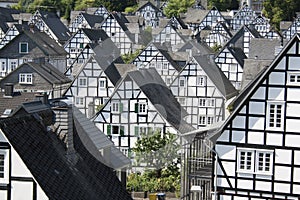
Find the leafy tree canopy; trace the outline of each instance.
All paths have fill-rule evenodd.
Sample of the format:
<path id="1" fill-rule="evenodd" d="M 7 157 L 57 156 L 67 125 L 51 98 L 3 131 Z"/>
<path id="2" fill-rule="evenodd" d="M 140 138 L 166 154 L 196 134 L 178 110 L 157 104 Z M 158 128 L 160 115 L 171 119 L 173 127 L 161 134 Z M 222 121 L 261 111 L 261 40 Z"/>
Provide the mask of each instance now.
<path id="1" fill-rule="evenodd" d="M 215 7 L 220 11 L 233 10 L 237 10 L 239 8 L 239 4 L 238 0 L 209 0 L 208 3 L 208 7 L 210 8 Z"/>
<path id="2" fill-rule="evenodd" d="M 174 16 L 179 17 L 181 13 L 186 13 L 188 8 L 194 5 L 195 1 L 196 0 L 169 0 L 167 5 L 164 9 L 164 14 L 169 18 Z"/>
<path id="3" fill-rule="evenodd" d="M 275 25 L 275 26 L 279 31 L 280 22 L 283 21 L 293 21 L 293 19 L 296 15 L 297 14 L 295 13 L 300 11 L 300 1 L 298 0 L 288 0 L 284 1 L 280 0 L 265 0 L 263 4 L 264 6 L 263 13 L 265 16 L 265 17 L 269 18 L 271 23 Z"/>

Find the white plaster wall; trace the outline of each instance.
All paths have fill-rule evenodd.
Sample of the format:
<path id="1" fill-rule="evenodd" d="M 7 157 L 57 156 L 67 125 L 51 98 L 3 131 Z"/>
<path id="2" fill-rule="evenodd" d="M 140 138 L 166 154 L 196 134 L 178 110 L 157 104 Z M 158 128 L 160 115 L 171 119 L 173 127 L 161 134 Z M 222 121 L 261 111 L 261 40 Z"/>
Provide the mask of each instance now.
<path id="1" fill-rule="evenodd" d="M 245 132 L 243 131 L 232 131 L 232 142 L 243 143 L 245 143 Z"/>
<path id="2" fill-rule="evenodd" d="M 291 173 L 291 168 L 289 167 L 279 166 L 275 166 L 274 176 L 275 180 L 284 181 L 290 181 Z"/>
<path id="3" fill-rule="evenodd" d="M 229 141 L 229 132 L 230 131 L 226 130 L 224 131 L 223 131 L 221 135 L 217 140 L 218 141 L 225 141 L 223 142 L 228 141 Z"/>
<path id="4" fill-rule="evenodd" d="M 257 144 L 263 144 L 264 142 L 264 133 L 262 132 L 255 132 L 249 131 L 248 134 L 248 143 Z"/>
<path id="5" fill-rule="evenodd" d="M 282 59 L 275 68 L 276 69 L 285 69 L 286 57 L 283 57 Z"/>
<path id="6" fill-rule="evenodd" d="M 296 147 L 300 147 L 300 141 L 299 143 L 300 139 L 300 135 L 294 135 L 286 134 L 286 138 L 285 145 L 287 146 Z"/>
<path id="7" fill-rule="evenodd" d="M 224 159 L 235 160 L 236 158 L 236 148 L 235 146 L 223 145 L 217 144 L 215 148 L 216 148 L 216 152 L 218 153 L 219 158 Z"/>
<path id="8" fill-rule="evenodd" d="M 249 127 L 251 127 L 251 129 L 255 129 L 262 130 L 264 129 L 264 125 L 265 119 L 262 117 L 249 117 L 248 123 L 249 121 Z"/>
<path id="9" fill-rule="evenodd" d="M 12 196 L 12 200 L 32 200 L 33 192 L 33 184 L 30 182 L 20 182 L 12 181 L 12 189 L 13 187 Z"/>
<path id="10" fill-rule="evenodd" d="M 294 164 L 296 165 L 300 165 L 300 151 L 295 151 L 294 154 Z"/>
<path id="11" fill-rule="evenodd" d="M 249 112 L 252 114 L 264 114 L 265 112 L 265 103 L 263 102 L 256 102 L 250 101 L 249 104 Z"/>
<path id="12" fill-rule="evenodd" d="M 296 88 L 287 88 L 287 99 L 291 101 L 298 101 L 299 99 L 300 94 L 300 90 Z"/>
<path id="13" fill-rule="evenodd" d="M 275 163 L 287 164 L 291 164 L 292 155 L 292 151 L 291 150 L 277 149 L 275 151 Z"/>
<path id="14" fill-rule="evenodd" d="M 294 172 L 293 177 L 294 178 L 293 181 L 296 182 L 300 182 L 300 168 L 294 168 Z"/>
<path id="15" fill-rule="evenodd" d="M 237 188 L 243 189 L 247 189 L 251 190 L 253 189 L 252 185 L 253 187 L 253 182 L 252 184 L 253 181 L 246 180 L 240 179 L 238 179 L 237 182 Z"/>
<path id="16" fill-rule="evenodd" d="M 236 116 L 233 121 L 232 124 L 233 122 L 233 127 L 238 128 L 245 128 L 245 117 L 243 116 Z"/>
<path id="17" fill-rule="evenodd" d="M 269 76 L 269 84 L 284 85 L 285 83 L 285 73 L 283 72 L 271 72 Z"/>
<path id="18" fill-rule="evenodd" d="M 267 145 L 275 145 L 282 146 L 283 142 L 282 144 L 283 140 L 283 135 L 281 134 L 271 133 L 267 133 L 267 137 L 266 142 Z"/>
<path id="19" fill-rule="evenodd" d="M 290 188 L 290 184 L 286 184 L 278 183 L 275 182 L 274 185 L 274 192 L 282 193 L 286 193 L 289 194 Z"/>
<path id="20" fill-rule="evenodd" d="M 286 116 L 300 117 L 300 104 L 292 103 L 287 103 L 286 108 Z"/>
<path id="21" fill-rule="evenodd" d="M 283 101 L 285 96 L 285 89 L 279 88 L 269 88 L 269 90 L 268 99 L 273 100 L 279 100 Z"/>
<path id="22" fill-rule="evenodd" d="M 233 162 L 222 162 L 224 168 L 226 172 L 227 176 L 235 176 L 236 171 L 235 170 L 235 164 L 237 163 Z M 219 172 L 218 174 L 220 174 Z"/>
<path id="23" fill-rule="evenodd" d="M 289 49 L 288 53 L 295 54 L 296 52 L 296 44 L 297 43 L 293 44 L 293 46 Z"/>

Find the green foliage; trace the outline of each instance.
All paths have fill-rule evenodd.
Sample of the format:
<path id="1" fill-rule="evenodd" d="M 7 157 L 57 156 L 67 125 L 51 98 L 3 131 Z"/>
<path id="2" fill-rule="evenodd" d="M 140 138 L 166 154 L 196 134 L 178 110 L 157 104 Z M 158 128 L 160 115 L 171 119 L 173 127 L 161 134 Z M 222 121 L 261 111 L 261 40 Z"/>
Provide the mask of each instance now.
<path id="1" fill-rule="evenodd" d="M 263 4 L 264 6 L 263 12 L 264 16 L 265 16 L 270 19 L 271 24 L 273 24 L 277 30 L 279 30 L 281 21 L 292 21 L 295 16 L 296 12 L 299 12 L 300 10 L 300 1 L 298 0 L 288 0 L 284 1 L 280 0 L 265 0 Z"/>
<path id="2" fill-rule="evenodd" d="M 122 58 L 125 63 L 127 64 L 131 63 L 133 59 L 137 57 L 141 51 L 142 50 L 138 50 L 136 51 L 131 53 L 131 52 L 121 55 Z"/>
<path id="3" fill-rule="evenodd" d="M 208 8 L 216 7 L 219 11 L 234 10 L 238 9 L 239 7 L 239 2 L 236 0 L 209 0 L 208 3 Z"/>
<path id="4" fill-rule="evenodd" d="M 138 7 L 137 3 L 136 5 L 128 7 L 125 8 L 125 13 L 128 13 L 126 14 L 131 13 L 137 12 L 136 11 Z"/>
<path id="5" fill-rule="evenodd" d="M 194 5 L 195 4 L 195 0 L 169 0 L 167 5 L 164 9 L 163 11 L 165 15 L 169 18 L 173 17 L 174 16 L 179 17 L 181 13 L 186 13 L 188 8 Z"/>
<path id="6" fill-rule="evenodd" d="M 144 136 L 137 141 L 133 150 L 137 164 L 145 164 L 149 167 L 157 169 L 157 177 L 160 177 L 160 170 L 166 166 L 174 162 L 174 160 L 178 158 L 178 152 L 180 148 L 179 144 L 176 142 L 177 138 L 174 134 L 168 132 L 161 134 L 159 130 Z"/>
<path id="7" fill-rule="evenodd" d="M 161 175 L 162 176 L 158 178 L 157 179 L 155 170 L 146 170 L 143 174 L 137 173 L 133 173 L 128 175 L 127 180 L 127 190 L 134 191 L 144 191 L 155 192 L 159 191 L 172 192 L 180 193 L 180 172 L 178 167 L 174 164 L 168 167 L 163 169 Z"/>
<path id="8" fill-rule="evenodd" d="M 212 45 L 212 50 L 216 53 L 220 51 L 222 48 L 222 46 L 216 43 L 213 47 Z"/>

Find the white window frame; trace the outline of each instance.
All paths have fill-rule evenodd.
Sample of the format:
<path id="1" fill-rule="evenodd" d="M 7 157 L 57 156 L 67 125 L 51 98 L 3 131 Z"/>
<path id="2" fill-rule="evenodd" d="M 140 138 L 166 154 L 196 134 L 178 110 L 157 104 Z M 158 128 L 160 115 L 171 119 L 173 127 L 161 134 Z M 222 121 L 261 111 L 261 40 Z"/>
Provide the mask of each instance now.
<path id="1" fill-rule="evenodd" d="M 255 161 L 256 166 L 255 171 L 257 174 L 261 174 L 272 175 L 273 167 L 273 157 L 274 151 L 270 150 L 256 150 L 256 163 Z M 262 160 L 260 160 L 260 154 L 264 155 L 263 156 Z M 267 162 L 268 160 L 268 156 L 266 155 L 269 155 L 269 162 Z"/>
<path id="2" fill-rule="evenodd" d="M 6 183 L 4 184 L 9 183 L 9 150 L 1 149 L 0 151 L 0 155 L 3 155 L 4 156 L 3 169 L 3 177 L 0 177 L 0 184 L 3 183 L 1 184 Z"/>
<path id="3" fill-rule="evenodd" d="M 240 173 L 250 173 L 255 174 L 272 175 L 273 173 L 273 164 L 274 154 L 274 150 L 261 149 L 241 148 L 237 148 L 237 172 Z M 250 167 L 249 169 L 245 169 L 248 159 L 245 159 L 243 163 L 245 167 L 241 169 L 240 163 L 241 165 L 241 152 L 250 153 L 251 153 L 251 158 L 250 163 L 248 163 Z M 264 156 L 260 160 L 260 154 Z M 268 160 L 269 164 L 267 166 L 267 162 Z M 269 157 L 266 156 L 269 155 Z"/>
<path id="4" fill-rule="evenodd" d="M 22 84 L 32 84 L 33 82 L 33 74 L 29 73 L 20 73 L 19 76 L 19 83 Z"/>
<path id="5" fill-rule="evenodd" d="M 84 106 L 85 102 L 85 98 L 83 97 L 75 97 L 75 105 L 78 106 Z"/>
<path id="6" fill-rule="evenodd" d="M 103 88 L 101 89 L 106 88 L 106 79 L 104 78 L 100 78 L 99 81 L 99 88 Z"/>
<path id="7" fill-rule="evenodd" d="M 138 105 L 138 113 L 141 114 L 147 114 L 148 107 L 147 106 L 147 102 L 139 102 Z"/>
<path id="8" fill-rule="evenodd" d="M 10 71 L 12 71 L 17 68 L 17 61 L 10 61 Z"/>
<path id="9" fill-rule="evenodd" d="M 266 124 L 268 130 L 283 130 L 284 111 L 285 109 L 284 102 L 282 101 L 268 101 L 267 103 Z M 279 114 L 279 105 L 282 108 L 280 108 L 281 110 Z M 277 120 L 280 118 L 280 121 Z M 271 107 L 276 106 L 273 108 Z M 280 123 L 279 125 L 277 124 Z"/>
<path id="10" fill-rule="evenodd" d="M 244 173 L 254 173 L 255 171 L 255 159 L 255 150 L 253 149 L 241 148 L 237 148 L 237 172 Z M 242 152 L 243 154 L 243 160 L 242 157 Z M 249 158 L 249 154 L 250 156 L 250 161 Z"/>
<path id="11" fill-rule="evenodd" d="M 186 79 L 184 77 L 180 77 L 178 83 L 179 87 L 186 87 Z M 183 85 L 181 84 L 183 81 Z"/>
<path id="12" fill-rule="evenodd" d="M 115 101 L 111 102 L 111 113 L 120 113 L 120 102 L 116 102 Z"/>
<path id="13" fill-rule="evenodd" d="M 24 54 L 28 53 L 28 43 L 26 42 L 20 42 L 19 45 L 19 52 L 20 54 Z M 26 51 L 24 52 L 21 51 L 22 47 L 22 45 L 26 45 Z"/>
<path id="14" fill-rule="evenodd" d="M 286 82 L 290 85 L 300 85 L 300 72 L 288 72 L 288 82 Z M 292 76 L 294 76 L 294 79 L 292 79 Z"/>
<path id="15" fill-rule="evenodd" d="M 87 87 L 87 78 L 85 77 L 78 77 L 78 86 L 81 87 Z"/>
<path id="16" fill-rule="evenodd" d="M 198 124 L 201 125 L 206 125 L 206 116 L 204 115 L 200 115 L 198 120 Z"/>
<path id="17" fill-rule="evenodd" d="M 202 76 L 197 76 L 196 85 L 199 86 L 205 86 L 207 81 L 206 78 L 206 76 L 200 75 Z"/>

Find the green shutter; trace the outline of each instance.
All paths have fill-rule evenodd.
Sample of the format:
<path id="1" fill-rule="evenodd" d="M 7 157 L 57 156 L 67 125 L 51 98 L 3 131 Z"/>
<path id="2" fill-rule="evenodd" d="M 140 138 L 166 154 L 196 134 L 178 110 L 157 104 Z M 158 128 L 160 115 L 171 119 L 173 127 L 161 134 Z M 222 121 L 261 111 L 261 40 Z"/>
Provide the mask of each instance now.
<path id="1" fill-rule="evenodd" d="M 107 125 L 107 135 L 111 135 L 111 125 Z"/>
<path id="2" fill-rule="evenodd" d="M 139 127 L 137 125 L 135 128 L 135 136 L 139 137 L 137 136 L 139 136 Z"/>
<path id="3" fill-rule="evenodd" d="M 138 105 L 139 107 L 138 103 L 135 103 L 135 113 L 138 113 Z"/>
<path id="4" fill-rule="evenodd" d="M 119 111 L 120 113 L 123 112 L 123 103 L 120 103 L 119 106 Z"/>
<path id="5" fill-rule="evenodd" d="M 132 151 L 129 147 L 128 152 L 128 158 L 131 158 L 132 156 Z"/>
<path id="6" fill-rule="evenodd" d="M 124 126 L 120 126 L 120 135 L 123 136 L 124 136 Z"/>

